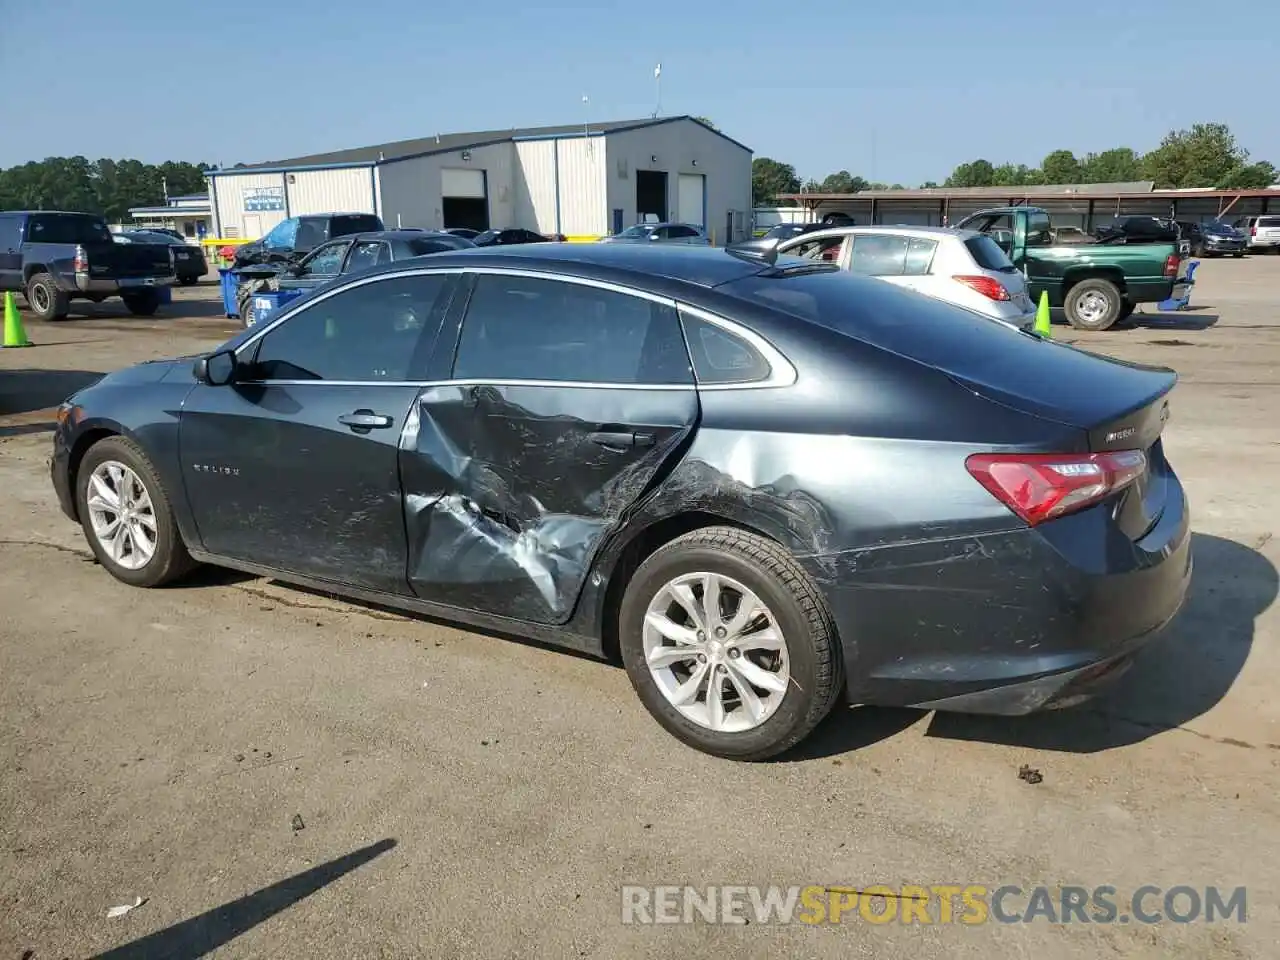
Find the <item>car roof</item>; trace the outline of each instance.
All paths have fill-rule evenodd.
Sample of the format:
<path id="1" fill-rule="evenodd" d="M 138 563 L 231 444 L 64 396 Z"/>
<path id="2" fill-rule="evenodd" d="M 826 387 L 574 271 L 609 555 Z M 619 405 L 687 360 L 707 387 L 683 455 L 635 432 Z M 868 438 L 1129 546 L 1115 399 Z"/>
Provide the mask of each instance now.
<path id="1" fill-rule="evenodd" d="M 685 245 L 662 245 L 658 248 L 625 244 L 549 242 L 529 245 L 476 247 L 433 254 L 430 259 L 432 268 L 506 268 L 544 272 L 585 279 L 598 279 L 641 288 L 662 286 L 662 281 L 675 281 L 709 288 L 769 270 L 769 264 L 733 255 L 720 248 Z M 404 270 L 404 262 L 376 267 L 373 273 Z"/>
<path id="2" fill-rule="evenodd" d="M 984 235 L 978 231 L 948 227 L 903 225 L 884 225 L 866 226 L 848 225 L 842 226 L 836 225 L 804 233 L 807 243 L 827 237 L 860 234 L 886 234 L 915 236 L 938 239 L 951 238 L 963 240 Z"/>
<path id="3" fill-rule="evenodd" d="M 457 239 L 455 236 L 441 231 L 432 231 L 416 229 L 396 229 L 380 231 L 367 231 L 333 238 L 333 241 L 357 240 L 362 241 L 387 240 L 406 240 L 437 237 Z"/>

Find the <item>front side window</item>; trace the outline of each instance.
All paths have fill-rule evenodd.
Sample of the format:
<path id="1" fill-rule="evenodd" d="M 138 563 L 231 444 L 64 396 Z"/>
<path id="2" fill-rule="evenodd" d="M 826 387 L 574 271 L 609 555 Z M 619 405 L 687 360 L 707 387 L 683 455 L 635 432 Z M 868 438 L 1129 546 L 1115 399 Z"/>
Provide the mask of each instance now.
<path id="1" fill-rule="evenodd" d="M 853 273 L 870 276 L 900 276 L 904 274 L 908 243 L 908 237 L 888 234 L 863 234 L 855 237 L 852 248 L 850 269 Z"/>
<path id="2" fill-rule="evenodd" d="M 692 382 L 689 358 L 680 331 L 678 318 L 672 307 L 620 292 L 559 280 L 483 274 L 477 278 L 462 328 L 454 368 L 454 378 L 482 380 L 526 380 L 621 384 L 683 384 Z"/>
<path id="3" fill-rule="evenodd" d="M 385 244 L 375 241 L 367 241 L 356 244 L 347 262 L 346 272 L 352 273 L 373 267 L 378 264 L 381 251 L 385 248 Z"/>
<path id="4" fill-rule="evenodd" d="M 1047 214 L 1041 211 L 1036 211 L 1027 215 L 1025 246 L 1030 247 L 1047 246 L 1051 245 L 1053 238 L 1051 221 Z"/>
<path id="5" fill-rule="evenodd" d="M 33 243 L 76 244 L 85 244 L 99 242 L 112 242 L 113 236 L 110 232 L 105 221 L 96 217 L 73 214 L 37 214 L 30 216 L 27 227 L 27 241 Z"/>
<path id="6" fill-rule="evenodd" d="M 348 247 L 348 243 L 334 243 L 319 248 L 306 258 L 300 266 L 299 274 L 303 276 L 317 277 L 337 275 L 340 271 L 344 255 Z"/>
<path id="7" fill-rule="evenodd" d="M 300 224 L 297 218 L 288 218 L 277 225 L 263 238 L 262 245 L 268 249 L 293 249 Z"/>
<path id="8" fill-rule="evenodd" d="M 746 341 L 719 326 L 682 310 L 681 317 L 694 369 L 699 385 L 738 384 L 760 381 L 768 378 L 771 372 L 768 362 Z"/>
<path id="9" fill-rule="evenodd" d="M 414 366 L 415 351 L 428 325 L 435 303 L 449 281 L 445 274 L 390 278 L 350 287 L 307 306 L 261 337 L 252 366 L 251 380 L 305 380 L 365 382 L 402 381 L 422 376 Z"/>
<path id="10" fill-rule="evenodd" d="M 814 260 L 829 262 L 837 261 L 844 241 L 843 237 L 837 236 L 812 240 L 795 245 L 784 252 L 789 255 Z"/>

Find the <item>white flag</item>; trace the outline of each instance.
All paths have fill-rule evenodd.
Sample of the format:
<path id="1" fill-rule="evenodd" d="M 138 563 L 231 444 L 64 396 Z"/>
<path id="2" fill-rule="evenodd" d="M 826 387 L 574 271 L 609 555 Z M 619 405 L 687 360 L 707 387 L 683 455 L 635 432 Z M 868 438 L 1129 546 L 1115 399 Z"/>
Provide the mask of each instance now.
<path id="1" fill-rule="evenodd" d="M 661 65 L 660 63 L 655 66 L 654 75 L 655 79 L 660 78 L 661 72 Z"/>

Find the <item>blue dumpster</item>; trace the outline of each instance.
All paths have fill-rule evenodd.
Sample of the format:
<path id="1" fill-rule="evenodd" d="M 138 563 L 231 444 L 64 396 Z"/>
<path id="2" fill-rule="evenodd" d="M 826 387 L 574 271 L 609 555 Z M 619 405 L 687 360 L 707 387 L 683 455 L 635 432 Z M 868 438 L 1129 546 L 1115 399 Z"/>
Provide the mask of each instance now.
<path id="1" fill-rule="evenodd" d="M 303 295 L 307 290 L 287 289 L 275 291 L 264 291 L 253 294 L 253 304 L 252 317 L 247 325 L 255 325 L 263 322 L 287 303 Z"/>
<path id="2" fill-rule="evenodd" d="M 219 268 L 220 285 L 225 317 L 238 318 L 238 306 L 236 298 L 238 279 L 231 268 Z"/>

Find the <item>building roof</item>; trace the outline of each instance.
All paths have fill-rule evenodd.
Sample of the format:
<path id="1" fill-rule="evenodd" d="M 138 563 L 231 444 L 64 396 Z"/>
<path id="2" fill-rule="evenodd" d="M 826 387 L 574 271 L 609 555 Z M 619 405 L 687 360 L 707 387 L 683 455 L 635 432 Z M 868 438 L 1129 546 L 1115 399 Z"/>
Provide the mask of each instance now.
<path id="1" fill-rule="evenodd" d="M 892 190 L 869 190 L 852 193 L 829 193 L 809 192 L 780 194 L 778 198 L 813 203 L 848 201 L 891 200 L 954 200 L 973 199 L 998 201 L 1039 199 L 1043 200 L 1080 198 L 1141 198 L 1164 199 L 1258 197 L 1277 196 L 1274 189 L 1235 189 L 1191 188 L 1156 190 L 1152 181 L 1106 183 L 973 187 L 946 187 Z"/>
<path id="2" fill-rule="evenodd" d="M 594 136 L 645 128 L 683 120 L 695 122 L 749 152 L 749 148 L 691 116 L 681 115 L 671 117 L 525 128 L 461 133 L 450 133 L 272 161 L 268 161 L 215 171 L 219 174 L 303 167 L 320 167 L 340 165 L 373 165 L 438 153 L 447 153 L 501 142 L 561 137 Z"/>

